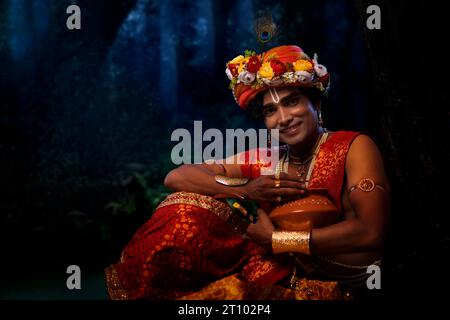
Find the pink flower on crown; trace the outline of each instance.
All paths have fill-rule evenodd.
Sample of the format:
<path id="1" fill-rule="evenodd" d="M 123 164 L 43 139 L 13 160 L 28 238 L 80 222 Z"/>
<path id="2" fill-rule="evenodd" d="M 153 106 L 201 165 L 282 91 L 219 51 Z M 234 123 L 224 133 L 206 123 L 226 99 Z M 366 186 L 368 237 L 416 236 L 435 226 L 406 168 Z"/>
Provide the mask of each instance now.
<path id="1" fill-rule="evenodd" d="M 239 73 L 238 80 L 241 82 L 247 85 L 250 85 L 255 80 L 256 76 L 255 74 L 247 71 L 246 71 Z"/>

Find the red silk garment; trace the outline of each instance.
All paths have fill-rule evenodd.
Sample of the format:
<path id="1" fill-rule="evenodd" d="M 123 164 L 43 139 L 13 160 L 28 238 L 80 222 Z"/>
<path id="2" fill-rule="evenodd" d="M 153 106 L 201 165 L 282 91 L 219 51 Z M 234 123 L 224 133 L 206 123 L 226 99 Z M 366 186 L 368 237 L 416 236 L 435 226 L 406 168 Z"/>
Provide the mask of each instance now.
<path id="1" fill-rule="evenodd" d="M 336 206 L 341 210 L 341 193 L 343 185 L 345 169 L 345 162 L 348 150 L 353 140 L 361 133 L 348 131 L 339 131 L 330 133 L 330 137 L 322 144 L 317 155 L 309 183 L 309 188 L 326 188 L 331 199 Z M 244 160 L 256 158 L 256 164 L 247 163 L 241 166 L 241 171 L 245 177 L 256 178 L 260 176 L 261 167 L 268 167 L 269 165 L 260 161 L 259 154 L 254 149 L 245 153 Z M 286 152 L 287 148 L 282 145 L 280 152 Z"/>
<path id="2" fill-rule="evenodd" d="M 209 283 L 236 272 L 258 247 L 252 242 L 245 239 L 238 232 L 234 231 L 228 218 L 231 214 L 230 208 L 225 204 L 210 197 L 193 193 L 179 192 L 167 197 L 154 212 L 150 220 L 139 229 L 124 249 L 119 263 L 112 265 L 106 269 L 106 276 L 108 291 L 111 299 L 137 299 L 141 298 L 160 299 L 173 299 L 197 291 Z"/>
<path id="3" fill-rule="evenodd" d="M 324 188 L 328 189 L 328 194 L 330 198 L 340 211 L 342 209 L 341 198 L 341 193 L 343 185 L 345 170 L 345 162 L 347 153 L 352 142 L 359 132 L 338 131 L 331 134 L 329 138 L 322 144 L 316 157 L 314 166 L 309 183 L 309 187 L 314 188 Z M 276 282 L 269 282 L 276 279 L 272 277 L 266 282 L 264 275 L 255 279 L 255 275 L 258 275 L 260 270 L 270 269 L 272 274 L 278 274 L 277 281 L 289 274 L 292 267 L 289 262 L 285 260 L 285 255 L 274 255 L 270 256 L 264 255 L 255 255 L 243 269 L 242 275 L 248 280 L 260 284 L 273 284 Z M 241 166 L 241 171 L 245 177 L 256 178 L 260 176 L 261 168 L 269 166 L 257 160 L 255 164 L 248 163 Z M 256 157 L 255 159 L 260 160 L 259 153 L 252 150 L 245 154 L 245 160 Z M 261 204 L 268 213 L 271 210 L 267 203 Z M 279 152 L 287 152 L 287 148 L 282 146 Z"/>
<path id="4" fill-rule="evenodd" d="M 227 205 L 210 197 L 193 193 L 179 192 L 167 197 L 154 212 L 150 220 L 139 229 L 124 249 L 119 262 L 105 269 L 108 292 L 112 299 L 137 299 L 141 298 L 160 299 L 174 299 L 196 292 L 208 284 L 236 273 L 244 280 L 259 285 L 268 285 L 275 284 L 291 273 L 292 269 L 291 261 L 284 255 L 267 255 L 264 250 L 243 236 Z M 358 133 L 348 132 L 334 132 L 322 146 L 317 157 L 310 184 L 311 187 L 328 188 L 332 201 L 340 208 L 341 203 L 340 196 L 344 175 L 345 159 L 349 146 Z M 244 164 L 241 169 L 244 175 L 256 178 L 260 173 L 260 168 L 266 164 Z"/>
<path id="5" fill-rule="evenodd" d="M 309 188 L 324 188 L 328 189 L 328 194 L 333 202 L 341 212 L 342 208 L 341 197 L 345 173 L 345 163 L 347 154 L 351 144 L 353 141 L 360 133 L 347 131 L 338 131 L 331 134 L 327 141 L 323 143 L 316 157 L 315 163 L 309 183 Z"/>

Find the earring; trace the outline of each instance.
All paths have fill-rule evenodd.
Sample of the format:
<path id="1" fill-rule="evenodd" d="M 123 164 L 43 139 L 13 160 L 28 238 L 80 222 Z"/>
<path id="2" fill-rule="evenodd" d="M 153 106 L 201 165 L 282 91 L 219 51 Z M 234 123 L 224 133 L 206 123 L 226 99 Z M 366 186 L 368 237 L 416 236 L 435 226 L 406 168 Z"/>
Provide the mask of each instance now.
<path id="1" fill-rule="evenodd" d="M 322 115 L 320 110 L 318 110 L 318 122 L 319 126 L 323 127 L 323 122 Z"/>
<path id="2" fill-rule="evenodd" d="M 268 149 L 271 149 L 271 130 L 268 130 L 268 144 L 267 142 Z"/>

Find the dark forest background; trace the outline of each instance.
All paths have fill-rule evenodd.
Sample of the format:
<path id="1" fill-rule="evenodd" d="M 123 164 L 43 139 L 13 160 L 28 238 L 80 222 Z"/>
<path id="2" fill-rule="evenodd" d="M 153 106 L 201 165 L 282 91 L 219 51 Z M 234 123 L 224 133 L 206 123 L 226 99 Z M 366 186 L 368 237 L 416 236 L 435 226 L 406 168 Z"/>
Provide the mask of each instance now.
<path id="1" fill-rule="evenodd" d="M 269 11 L 282 28 L 277 44 L 297 44 L 310 54 L 317 52 L 320 60 L 332 74 L 331 93 L 323 108 L 326 127 L 331 130 L 363 130 L 375 137 L 384 155 L 392 189 L 392 220 L 384 258 L 383 293 L 407 294 L 432 287 L 447 278 L 450 231 L 450 220 L 445 202 L 448 172 L 448 85 L 448 51 L 442 48 L 449 27 L 445 11 L 426 1 L 413 2 L 305 0 L 301 1 L 125 0 L 110 1 L 2 0 L 0 6 L 0 237 L 2 254 L 0 268 L 0 298 L 12 299 L 23 298 L 104 298 L 102 269 L 117 260 L 123 247 L 139 226 L 150 218 L 153 208 L 170 192 L 161 185 L 165 175 L 170 170 L 171 132 L 176 128 L 193 129 L 193 120 L 203 120 L 203 128 L 248 128 L 261 126 L 235 106 L 224 71 L 226 62 L 247 49 L 259 50 L 253 32 L 253 20 L 259 14 Z M 66 266 L 77 263 L 82 269 L 84 291 L 72 292 L 65 289 Z M 66 8 L 71 4 L 80 5 L 82 14 L 82 30 L 66 29 Z M 378 3 L 382 14 L 382 30 L 368 30 L 366 7 Z"/>

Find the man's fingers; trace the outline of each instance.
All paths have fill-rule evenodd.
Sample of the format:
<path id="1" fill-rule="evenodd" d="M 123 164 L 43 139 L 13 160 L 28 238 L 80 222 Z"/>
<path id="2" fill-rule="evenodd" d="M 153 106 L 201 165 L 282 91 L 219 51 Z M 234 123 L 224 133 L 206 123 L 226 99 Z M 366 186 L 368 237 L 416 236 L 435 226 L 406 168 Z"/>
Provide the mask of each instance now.
<path id="1" fill-rule="evenodd" d="M 280 187 L 283 188 L 293 188 L 302 189 L 306 189 L 306 185 L 303 183 L 297 181 L 287 180 L 279 180 L 280 182 Z"/>
<path id="2" fill-rule="evenodd" d="M 284 178 L 280 177 L 280 179 L 276 179 L 272 177 L 270 184 L 272 184 L 272 186 L 276 188 L 283 187 L 293 188 L 304 189 L 306 188 L 305 182 L 293 179 L 288 178 L 286 174 Z"/>
<path id="3" fill-rule="evenodd" d="M 304 183 L 305 181 L 302 177 L 301 179 L 295 178 L 293 178 L 286 173 L 284 172 L 281 173 L 279 178 L 282 180 L 287 180 L 291 181 L 300 182 Z M 274 175 L 273 178 L 275 179 Z"/>
<path id="4" fill-rule="evenodd" d="M 306 195 L 306 191 L 295 188 L 279 188 L 275 189 L 272 189 L 271 192 L 266 194 L 268 199 L 271 201 L 276 203 L 287 202 L 302 198 Z"/>
<path id="5" fill-rule="evenodd" d="M 292 197 L 302 195 L 304 195 L 306 191 L 304 189 L 292 188 L 283 188 L 279 187 L 281 188 L 275 188 L 271 190 L 270 189 L 270 194 L 274 197 L 280 196 L 283 197 Z"/>
<path id="6" fill-rule="evenodd" d="M 291 188 L 302 189 L 306 189 L 306 185 L 303 183 L 296 181 L 289 180 L 285 180 L 279 179 L 281 180 L 274 180 L 269 183 L 268 186 L 274 188 Z"/>
<path id="7" fill-rule="evenodd" d="M 297 196 L 286 196 L 281 198 L 281 202 L 284 203 L 294 201 L 299 199 L 304 198 L 304 195 L 299 195 Z M 276 202 L 277 199 L 273 200 Z"/>

